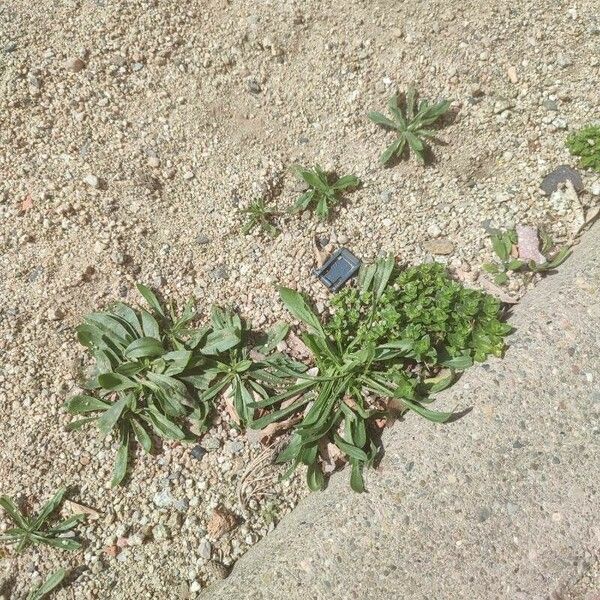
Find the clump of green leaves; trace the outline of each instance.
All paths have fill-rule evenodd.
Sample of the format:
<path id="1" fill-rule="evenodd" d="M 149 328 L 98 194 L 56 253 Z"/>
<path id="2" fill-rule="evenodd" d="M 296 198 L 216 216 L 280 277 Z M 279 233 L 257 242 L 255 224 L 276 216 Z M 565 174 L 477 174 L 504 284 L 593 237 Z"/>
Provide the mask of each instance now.
<path id="1" fill-rule="evenodd" d="M 500 321 L 500 302 L 480 292 L 466 289 L 450 279 L 440 264 L 424 265 L 398 273 L 391 257 L 361 270 L 358 288 L 345 290 L 333 297 L 334 315 L 323 324 L 301 294 L 283 287 L 279 293 L 288 310 L 307 327 L 302 339 L 313 355 L 319 375 L 301 377 L 300 382 L 282 394 L 257 403 L 255 407 L 271 411 L 253 422 L 253 426 L 260 428 L 299 411 L 304 411 L 303 420 L 295 430 L 288 445 L 278 457 L 278 462 L 292 462 L 291 470 L 301 463 L 307 465 L 308 486 L 312 489 L 321 489 L 325 484 L 323 469 L 323 449 L 329 444 L 335 445 L 351 465 L 351 486 L 356 492 L 364 489 L 363 468 L 373 462 L 379 450 L 375 421 L 394 412 L 410 410 L 436 423 L 450 419 L 451 413 L 433 411 L 426 407 L 432 396 L 452 383 L 455 371 L 467 368 L 475 360 L 483 360 L 490 354 L 500 355 L 504 347 L 503 338 L 510 328 Z"/>
<path id="2" fill-rule="evenodd" d="M 431 104 L 426 100 L 417 101 L 417 91 L 410 87 L 405 96 L 405 103 L 404 107 L 399 106 L 398 96 L 393 96 L 388 102 L 388 107 L 392 115 L 392 119 L 378 112 L 370 112 L 368 116 L 370 120 L 377 124 L 392 130 L 397 133 L 397 139 L 387 147 L 380 157 L 380 162 L 385 165 L 394 157 L 402 158 L 404 152 L 409 149 L 421 163 L 425 163 L 427 144 L 427 140 L 436 137 L 436 132 L 430 129 L 448 110 L 451 103 L 445 100 L 438 103 Z"/>
<path id="3" fill-rule="evenodd" d="M 61 584 L 66 575 L 66 569 L 61 568 L 51 574 L 42 584 L 42 585 L 30 591 L 27 597 L 27 600 L 41 600 L 44 598 L 57 587 Z"/>
<path id="4" fill-rule="evenodd" d="M 200 396 L 200 402 L 207 402 L 224 392 L 228 395 L 241 425 L 247 425 L 252 419 L 254 414 L 253 403 L 259 400 L 263 400 L 275 394 L 279 388 L 287 385 L 289 376 L 300 375 L 307 368 L 302 364 L 294 361 L 276 350 L 277 346 L 288 334 L 289 326 L 282 323 L 278 324 L 265 336 L 252 340 L 253 334 L 248 323 L 235 313 L 213 306 L 211 317 L 213 331 L 234 330 L 239 340 L 237 344 L 209 359 L 204 376 L 211 386 Z"/>
<path id="5" fill-rule="evenodd" d="M 206 389 L 210 380 L 205 375 L 207 359 L 239 344 L 239 332 L 232 327 L 225 327 L 213 332 L 209 327 L 195 328 L 190 325 L 196 316 L 193 302 L 189 302 L 178 317 L 174 305 L 167 311 L 149 288 L 139 284 L 138 289 L 149 305 L 150 310 L 135 309 L 123 303 L 117 303 L 106 310 L 88 315 L 82 325 L 77 328 L 78 340 L 88 349 L 96 361 L 94 374 L 83 386 L 95 395 L 76 395 L 65 405 L 69 413 L 86 417 L 69 424 L 69 429 L 76 429 L 93 422 L 104 436 L 114 431 L 120 441 L 112 482 L 114 486 L 121 483 L 125 476 L 129 457 L 130 442 L 136 439 L 146 452 L 152 452 L 152 434 L 166 439 L 181 440 L 187 438 L 181 423 L 186 417 L 204 424 L 210 407 L 198 400 L 198 393 Z"/>
<path id="6" fill-rule="evenodd" d="M 247 235 L 256 228 L 258 228 L 269 236 L 274 238 L 280 233 L 279 229 L 272 224 L 272 219 L 279 213 L 266 205 L 265 198 L 257 198 L 250 203 L 243 211 L 247 219 L 242 228 L 242 234 Z"/>
<path id="7" fill-rule="evenodd" d="M 19 553 L 31 545 L 42 544 L 65 550 L 78 550 L 82 543 L 70 537 L 61 537 L 85 519 L 85 515 L 81 514 L 74 515 L 52 526 L 49 523 L 62 502 L 67 489 L 61 488 L 43 508 L 39 514 L 31 517 L 22 513 L 14 502 L 6 496 L 0 496 L 0 507 L 4 510 L 14 526 L 5 531 L 0 538 L 0 542 L 8 544 L 16 544 L 16 552 Z"/>
<path id="8" fill-rule="evenodd" d="M 566 143 L 569 150 L 573 155 L 579 156 L 581 165 L 600 173 L 600 125 L 589 125 L 568 136 Z"/>
<path id="9" fill-rule="evenodd" d="M 360 185 L 360 181 L 355 175 L 347 175 L 333 181 L 329 181 L 333 179 L 317 165 L 313 170 L 297 168 L 297 173 L 310 188 L 299 197 L 292 208 L 292 212 L 301 212 L 312 206 L 318 218 L 323 220 L 328 218 L 331 207 L 338 203 L 340 193 L 348 189 L 355 188 Z"/>
<path id="10" fill-rule="evenodd" d="M 554 254 L 552 258 L 542 263 L 537 263 L 532 260 L 527 261 L 517 258 L 518 254 L 517 248 L 518 242 L 517 232 L 513 229 L 498 231 L 490 235 L 492 246 L 499 259 L 499 263 L 485 263 L 482 268 L 492 275 L 496 284 L 503 285 L 508 282 L 508 272 L 544 273 L 557 268 L 571 255 L 571 249 L 563 248 Z M 543 255 L 549 252 L 554 244 L 548 236 L 544 236 L 541 251 Z"/>
<path id="11" fill-rule="evenodd" d="M 348 288 L 335 295 L 331 303 L 335 311 L 327 325 L 327 331 L 339 346 L 356 339 L 359 345 L 372 343 L 380 344 L 390 340 L 403 340 L 413 348 L 408 358 L 428 366 L 459 365 L 464 369 L 476 361 L 484 361 L 489 355 L 500 356 L 504 348 L 504 337 L 511 328 L 501 321 L 501 305 L 498 300 L 477 290 L 467 288 L 451 278 L 443 266 L 437 263 L 429 263 L 406 269 L 398 273 L 376 300 L 374 305 L 374 291 L 357 288 Z"/>

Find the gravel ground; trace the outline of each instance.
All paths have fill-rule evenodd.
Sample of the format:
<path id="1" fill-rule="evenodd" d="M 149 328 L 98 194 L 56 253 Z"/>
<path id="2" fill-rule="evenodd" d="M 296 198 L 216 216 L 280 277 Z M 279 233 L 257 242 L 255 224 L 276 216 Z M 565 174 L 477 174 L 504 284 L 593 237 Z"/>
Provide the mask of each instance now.
<path id="1" fill-rule="evenodd" d="M 409 264 L 433 259 L 431 240 L 444 241 L 444 260 L 467 280 L 477 281 L 482 263 L 492 258 L 485 228 L 517 224 L 546 225 L 559 243 L 567 243 L 598 205 L 599 179 L 585 172 L 579 200 L 567 194 L 544 195 L 538 190 L 543 176 L 560 164 L 576 165 L 563 144 L 567 133 L 599 117 L 600 29 L 597 1 L 480 2 L 264 2 L 209 0 L 92 1 L 0 0 L 0 292 L 0 492 L 39 504 L 61 485 L 74 485 L 73 499 L 102 513 L 82 531 L 89 545 L 76 555 L 31 549 L 21 556 L 0 559 L 0 589 L 5 598 L 19 598 L 41 576 L 60 565 L 79 567 L 55 598 L 193 598 L 297 503 L 304 490 L 297 478 L 274 487 L 273 497 L 255 500 L 242 515 L 234 491 L 245 466 L 260 450 L 225 422 L 199 443 L 208 451 L 166 444 L 159 457 L 137 456 L 128 486 L 109 490 L 114 446 L 91 432 L 68 433 L 62 404 L 75 390 L 86 358 L 72 331 L 86 313 L 118 298 L 136 302 L 135 282 L 142 281 L 180 301 L 194 294 L 204 308 L 216 303 L 233 305 L 259 325 L 268 325 L 284 315 L 274 283 L 310 290 L 322 309 L 328 293 L 312 278 L 313 241 L 347 246 L 365 260 L 390 251 Z M 369 110 L 383 110 L 388 96 L 414 82 L 425 98 L 452 98 L 452 112 L 439 134 L 446 144 L 434 147 L 435 160 L 425 169 L 411 160 L 383 170 L 376 161 L 391 136 L 365 119 Z M 342 174 L 355 173 L 364 183 L 325 225 L 309 215 L 280 217 L 281 235 L 275 240 L 240 235 L 240 209 L 262 192 L 282 211 L 298 196 L 299 184 L 290 166 L 317 163 Z M 208 534 L 217 506 L 238 517 L 231 531 Z M 509 286 L 516 296 L 523 292 L 517 278 Z"/>

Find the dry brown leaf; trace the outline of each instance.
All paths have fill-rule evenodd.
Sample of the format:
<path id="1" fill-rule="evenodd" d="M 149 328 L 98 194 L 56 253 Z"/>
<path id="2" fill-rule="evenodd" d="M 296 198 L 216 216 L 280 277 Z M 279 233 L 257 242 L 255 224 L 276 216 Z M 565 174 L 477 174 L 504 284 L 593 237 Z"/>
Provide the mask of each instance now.
<path id="1" fill-rule="evenodd" d="M 230 385 L 226 390 L 223 396 L 224 401 L 225 405 L 225 409 L 232 421 L 238 425 L 242 424 L 236 410 L 233 403 L 232 394 L 232 389 Z"/>
<path id="2" fill-rule="evenodd" d="M 328 255 L 329 244 L 321 249 L 317 241 L 317 237 L 315 236 L 312 241 L 313 250 L 316 258 L 317 267 L 321 267 L 327 259 Z"/>
<path id="3" fill-rule="evenodd" d="M 359 409 L 358 405 L 354 399 L 350 396 L 349 395 L 345 395 L 343 399 L 344 403 L 349 407 L 354 410 Z"/>
<path id="4" fill-rule="evenodd" d="M 310 351 L 304 343 L 294 332 L 290 332 L 286 338 L 286 342 L 288 347 L 289 353 L 292 357 L 298 360 L 305 359 L 310 356 Z"/>
<path id="5" fill-rule="evenodd" d="M 478 278 L 478 283 L 486 292 L 500 300 L 502 302 L 508 304 L 517 304 L 519 300 L 507 294 L 502 288 L 483 276 Z"/>
<path id="6" fill-rule="evenodd" d="M 302 420 L 302 415 L 295 415 L 283 421 L 275 422 L 270 424 L 262 430 L 261 429 L 262 436 L 261 440 L 263 444 L 268 444 L 271 438 L 289 429 L 298 423 Z"/>
<path id="7" fill-rule="evenodd" d="M 67 499 L 64 502 L 64 507 L 68 509 L 71 513 L 76 514 L 85 514 L 89 516 L 92 520 L 97 519 L 101 516 L 101 513 L 89 507 Z"/>
<path id="8" fill-rule="evenodd" d="M 321 466 L 324 473 L 329 474 L 333 472 L 348 460 L 347 458 L 336 445 L 322 438 L 319 442 L 319 453 L 322 462 Z"/>
<path id="9" fill-rule="evenodd" d="M 237 517 L 230 511 L 221 507 L 217 507 L 213 512 L 207 526 L 207 532 L 209 536 L 216 540 L 222 537 L 226 533 L 237 527 Z"/>
<path id="10" fill-rule="evenodd" d="M 589 209 L 588 210 L 585 217 L 586 225 L 591 223 L 594 222 L 600 213 L 600 206 L 596 206 Z"/>

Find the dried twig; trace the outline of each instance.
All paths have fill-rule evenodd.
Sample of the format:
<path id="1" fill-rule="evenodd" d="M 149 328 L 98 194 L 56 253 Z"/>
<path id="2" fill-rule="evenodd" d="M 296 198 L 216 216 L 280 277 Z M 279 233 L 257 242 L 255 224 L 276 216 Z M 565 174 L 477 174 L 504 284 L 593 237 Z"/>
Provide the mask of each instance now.
<path id="1" fill-rule="evenodd" d="M 248 512 L 247 505 L 250 499 L 265 495 L 265 491 L 272 486 L 272 480 L 277 474 L 274 469 L 270 469 L 273 465 L 275 458 L 286 441 L 285 438 L 279 438 L 259 453 L 246 467 L 239 479 L 236 489 L 236 494 L 239 507 L 244 518 L 248 518 Z"/>

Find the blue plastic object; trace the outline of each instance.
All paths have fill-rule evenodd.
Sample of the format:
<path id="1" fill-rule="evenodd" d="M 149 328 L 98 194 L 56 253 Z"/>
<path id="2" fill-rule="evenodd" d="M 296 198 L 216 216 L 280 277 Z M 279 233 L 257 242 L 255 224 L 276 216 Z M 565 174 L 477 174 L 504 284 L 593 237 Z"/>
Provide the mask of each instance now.
<path id="1" fill-rule="evenodd" d="M 345 248 L 340 248 L 331 255 L 320 268 L 316 269 L 314 273 L 325 286 L 332 292 L 337 292 L 346 282 L 357 274 L 360 267 L 361 261 L 351 252 Z"/>

